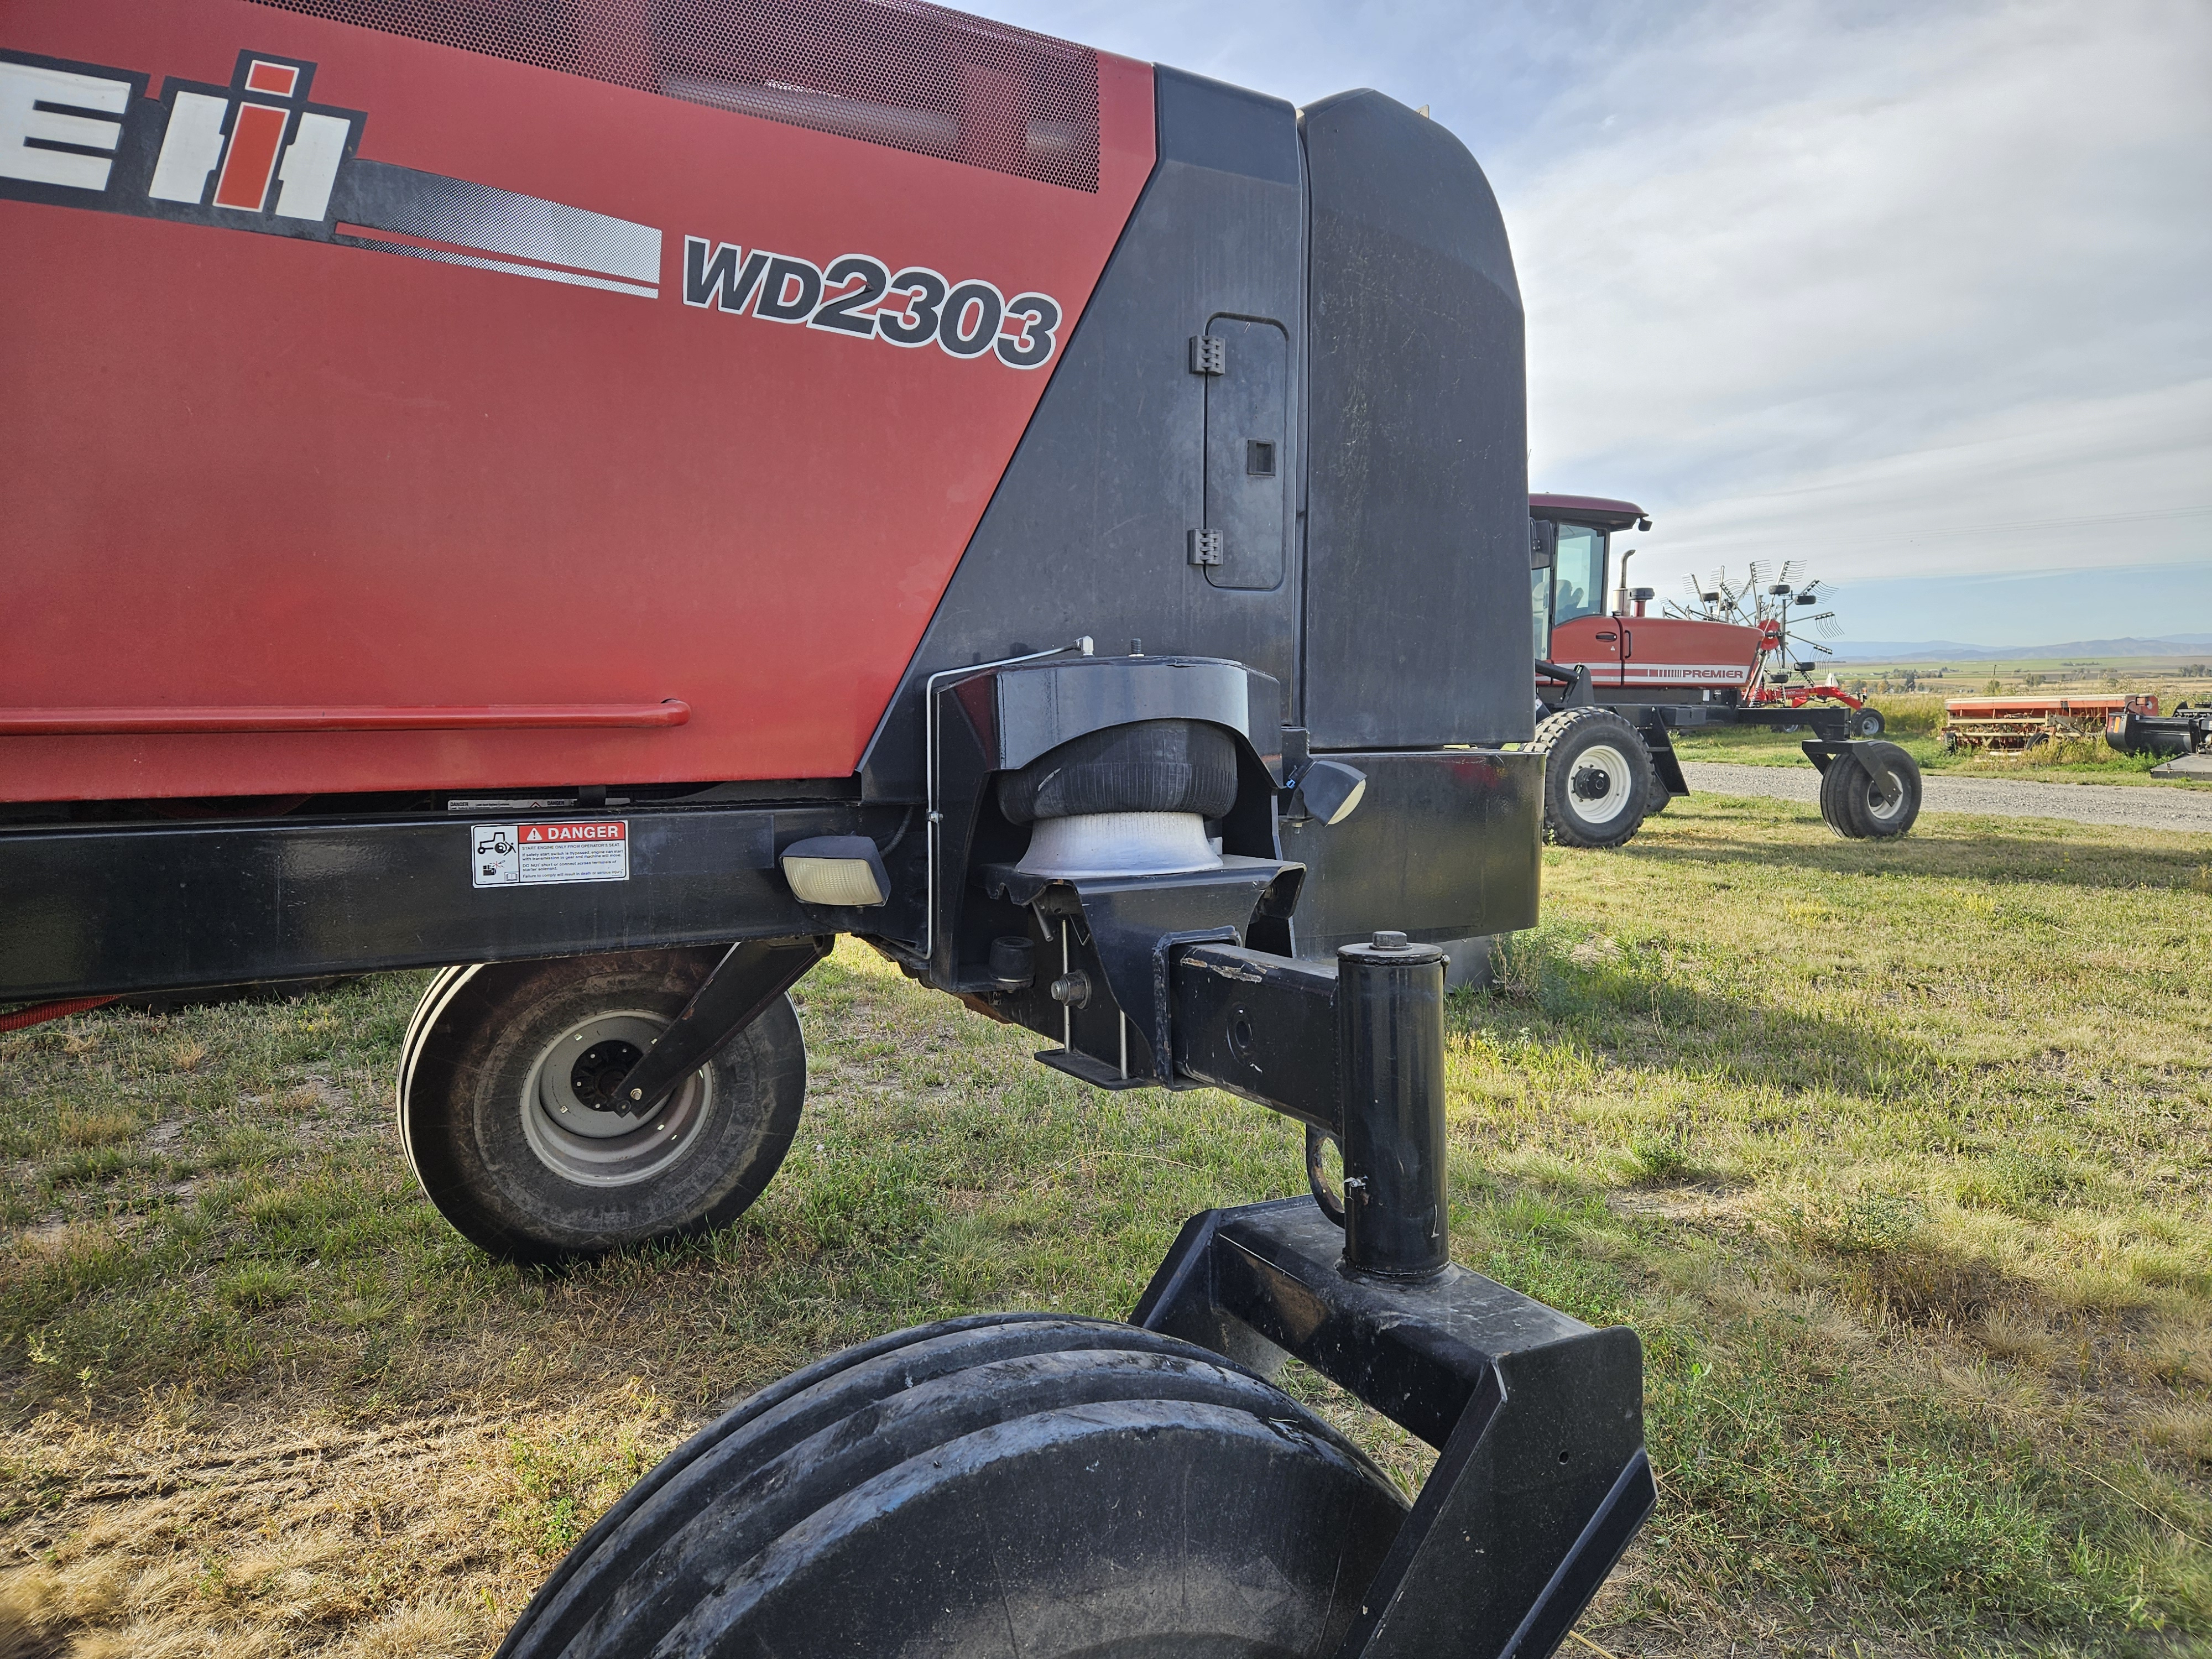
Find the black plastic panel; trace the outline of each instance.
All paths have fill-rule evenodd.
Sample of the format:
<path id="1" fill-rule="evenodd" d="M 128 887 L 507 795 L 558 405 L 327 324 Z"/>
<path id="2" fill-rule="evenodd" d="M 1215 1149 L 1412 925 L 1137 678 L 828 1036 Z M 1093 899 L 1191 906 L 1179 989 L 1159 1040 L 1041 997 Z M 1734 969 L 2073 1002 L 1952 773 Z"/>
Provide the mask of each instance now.
<path id="1" fill-rule="evenodd" d="M 1362 90 L 1317 101 L 1303 115 L 1312 204 L 1310 276 L 1305 723 L 1316 748 L 1401 747 L 1524 741 L 1532 732 L 1532 644 L 1526 598 L 1528 530 L 1522 313 L 1504 225 L 1480 167 L 1449 131 L 1378 94 Z"/>
<path id="2" fill-rule="evenodd" d="M 1307 865 L 1309 874 L 1294 919 L 1296 953 L 1302 957 L 1328 957 L 1340 945 L 1364 941 L 1378 928 L 1401 929 L 1415 940 L 1435 942 L 1527 928 L 1536 923 L 1540 879 L 1542 756 L 1528 751 L 1449 750 L 1431 753 L 1340 755 L 1368 777 L 1366 791 L 1353 814 L 1333 828 L 1314 820 L 1285 820 L 1279 829 L 1283 858 Z"/>
<path id="3" fill-rule="evenodd" d="M 1137 638 L 1146 652 L 1234 659 L 1290 687 L 1295 678 L 1299 606 L 1295 579 L 1260 592 L 1217 587 L 1188 560 L 1188 536 L 1206 517 L 1206 377 L 1191 373 L 1188 342 L 1218 315 L 1273 321 L 1285 329 L 1286 404 L 1297 406 L 1304 217 L 1296 113 L 1289 104 L 1163 68 L 1155 71 L 1160 161 L 862 763 L 864 790 L 870 799 L 920 800 L 923 789 L 922 684 L 932 672 L 1093 636 L 1100 653 L 1121 653 Z M 1289 479 L 1299 477 L 1297 422 L 1290 421 L 1277 465 Z M 1253 710 L 1254 731 L 1287 717 L 1287 711 Z"/>

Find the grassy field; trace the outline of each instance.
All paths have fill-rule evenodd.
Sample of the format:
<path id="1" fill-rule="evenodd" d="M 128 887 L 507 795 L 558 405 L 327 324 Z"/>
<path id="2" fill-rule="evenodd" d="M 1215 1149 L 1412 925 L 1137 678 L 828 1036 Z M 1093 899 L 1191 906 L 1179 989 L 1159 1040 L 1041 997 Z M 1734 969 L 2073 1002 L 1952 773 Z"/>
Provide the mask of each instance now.
<path id="1" fill-rule="evenodd" d="M 1545 925 L 1513 943 L 1498 991 L 1455 996 L 1449 1031 L 1455 1245 L 1458 1259 L 1593 1322 L 1641 1332 L 1661 1509 L 1565 1651 L 1626 1655 L 2183 1654 L 2212 1644 L 2212 838 L 1931 816 L 1902 843 L 1844 843 L 1790 803 L 1691 798 L 1615 854 L 1547 851 Z M 801 986 L 813 1071 L 808 1117 L 785 1173 L 739 1224 L 696 1245 L 545 1277 L 493 1264 L 447 1229 L 412 1188 L 389 1124 L 388 1075 L 419 975 L 379 977 L 291 1005 L 90 1016 L 0 1038 L 0 1652 L 11 1655 L 465 1655 L 487 1651 L 554 1560 L 620 1490 L 720 1404 L 815 1354 L 881 1330 L 962 1310 L 1025 1305 L 1124 1314 L 1187 1213 L 1303 1189 L 1295 1131 L 1256 1109 L 1214 1095 L 1096 1094 L 1031 1063 L 1032 1040 L 917 988 L 849 944 Z M 1415 1483 L 1428 1455 L 1309 1376 L 1292 1382 Z"/>
<path id="2" fill-rule="evenodd" d="M 2110 748 L 2100 735 L 2058 740 L 2026 751 L 2005 752 L 1946 750 L 1938 738 L 1947 699 L 1981 695 L 1983 683 L 1946 690 L 1884 692 L 1870 687 L 1867 697 L 1886 717 L 1885 736 L 1905 747 L 1926 772 L 1973 778 L 2009 777 L 2042 781 L 2112 783 L 2166 788 L 2212 789 L 2212 783 L 2192 780 L 2157 780 L 2148 775 L 2160 762 L 2157 756 L 2123 754 Z M 1800 744 L 1808 732 L 1788 734 L 1769 729 L 1720 727 L 1675 735 L 1674 747 L 1684 760 L 1798 767 L 1807 763 Z M 2008 683 L 2004 695 L 2032 695 L 2051 688 Z M 2197 690 L 2183 693 L 2195 702 L 2212 696 L 2212 684 L 2199 684 Z M 2171 710 L 2179 697 L 2161 693 L 2161 707 Z"/>

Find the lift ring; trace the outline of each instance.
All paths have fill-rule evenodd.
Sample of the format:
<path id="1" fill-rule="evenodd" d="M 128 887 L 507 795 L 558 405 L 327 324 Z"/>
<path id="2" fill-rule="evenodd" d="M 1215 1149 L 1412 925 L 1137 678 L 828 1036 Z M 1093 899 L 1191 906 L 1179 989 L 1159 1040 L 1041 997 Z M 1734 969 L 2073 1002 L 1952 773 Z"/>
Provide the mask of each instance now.
<path id="1" fill-rule="evenodd" d="M 1310 1124 L 1306 1127 L 1305 1160 L 1311 1193 L 1317 1205 L 1328 1220 L 1340 1229 L 1346 1225 L 1346 1212 L 1342 1201 L 1329 1186 L 1323 1162 L 1322 1151 L 1325 1145 L 1336 1139 L 1334 1133 Z"/>

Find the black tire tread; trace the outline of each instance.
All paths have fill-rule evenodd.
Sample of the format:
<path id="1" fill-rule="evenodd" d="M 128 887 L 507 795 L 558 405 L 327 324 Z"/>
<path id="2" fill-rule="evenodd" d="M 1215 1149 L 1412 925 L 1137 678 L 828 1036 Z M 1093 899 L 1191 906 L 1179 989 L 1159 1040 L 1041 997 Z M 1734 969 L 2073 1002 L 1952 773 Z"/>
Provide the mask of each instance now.
<path id="1" fill-rule="evenodd" d="M 1402 1509 L 1402 1501 L 1356 1449 L 1269 1385 L 1207 1350 L 1114 1322 L 1018 1315 L 977 1316 L 898 1334 L 830 1358 L 765 1390 L 702 1431 L 647 1477 L 578 1545 L 508 1635 L 500 1659 L 609 1659 L 659 1651 L 714 1651 L 754 1597 L 807 1565 L 809 1550 L 842 1547 L 854 1528 L 872 1522 L 883 1485 L 939 1480 L 944 1463 L 1018 1455 L 1042 1432 L 1082 1432 L 1119 1413 L 1162 1431 L 1217 1431 L 1231 1420 L 1263 1424 L 1366 1484 L 1373 1500 Z M 1055 1414 L 1086 1415 L 1073 1425 Z"/>
<path id="2" fill-rule="evenodd" d="M 549 1207 L 532 1212 L 518 1192 L 502 1191 L 474 1144 L 474 1076 L 489 1047 L 529 1017 L 532 997 L 561 994 L 563 979 L 632 972 L 659 982 L 672 1018 L 728 947 L 708 946 L 450 968 L 433 977 L 404 1037 L 396 1104 L 400 1138 L 416 1181 L 446 1219 L 474 1243 L 495 1255 L 522 1262 L 551 1263 L 585 1258 L 636 1244 L 684 1237 L 726 1224 L 750 1206 L 780 1166 L 799 1121 L 805 1089 L 803 1045 L 788 998 L 778 1000 L 710 1063 L 727 1070 L 748 1056 L 769 1094 L 760 1101 L 751 1149 L 723 1165 L 696 1212 L 684 1212 L 680 1200 L 668 1218 L 640 1220 L 635 1206 L 617 1222 L 611 1218 L 628 1200 L 610 1195 L 598 1201 L 605 1218 L 580 1231 L 571 1220 L 555 1219 L 551 1197 L 535 1193 Z M 642 1199 L 653 1188 L 628 1188 Z"/>
<path id="3" fill-rule="evenodd" d="M 1821 781 L 1820 799 L 1822 817 L 1838 836 L 1851 839 L 1894 840 L 1906 834 L 1917 820 L 1922 801 L 1921 774 L 1909 752 L 1890 744 L 1881 746 L 1894 750 L 1893 763 L 1904 779 L 1910 799 L 1901 816 L 1886 820 L 1875 816 L 1870 806 L 1875 781 L 1857 759 L 1849 753 L 1833 756 Z"/>

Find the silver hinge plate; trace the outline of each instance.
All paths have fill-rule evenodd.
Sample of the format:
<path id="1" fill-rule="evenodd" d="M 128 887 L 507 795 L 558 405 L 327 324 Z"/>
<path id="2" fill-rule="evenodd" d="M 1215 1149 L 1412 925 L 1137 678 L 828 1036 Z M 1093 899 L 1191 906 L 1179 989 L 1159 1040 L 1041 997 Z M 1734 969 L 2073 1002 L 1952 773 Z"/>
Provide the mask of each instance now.
<path id="1" fill-rule="evenodd" d="M 1190 339 L 1190 368 L 1192 373 L 1202 375 L 1218 376 L 1225 374 L 1225 340 L 1220 337 L 1200 336 Z"/>
<path id="2" fill-rule="evenodd" d="M 1223 562 L 1223 533 L 1218 531 L 1192 530 L 1188 532 L 1188 562 L 1195 567 L 1218 567 Z"/>

